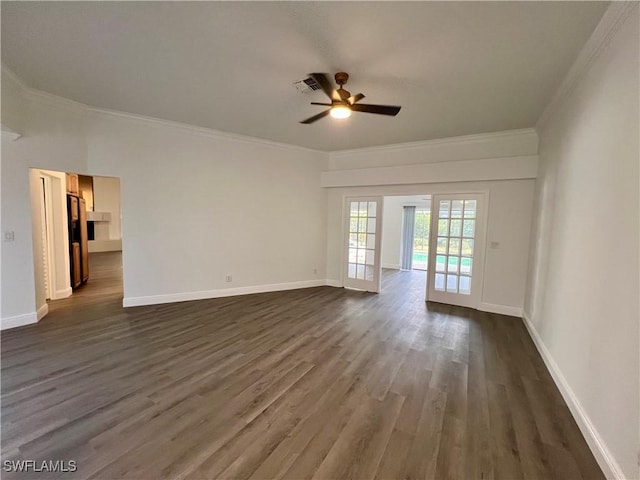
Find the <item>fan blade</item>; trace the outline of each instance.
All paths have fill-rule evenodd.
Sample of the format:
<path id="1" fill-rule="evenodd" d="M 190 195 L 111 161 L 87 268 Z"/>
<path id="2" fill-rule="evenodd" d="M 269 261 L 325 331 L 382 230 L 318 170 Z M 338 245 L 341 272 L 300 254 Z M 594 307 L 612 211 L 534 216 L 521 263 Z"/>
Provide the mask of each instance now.
<path id="1" fill-rule="evenodd" d="M 351 106 L 351 110 L 355 111 L 378 114 L 394 116 L 401 110 L 401 106 L 378 105 L 360 104 L 356 104 Z"/>
<path id="2" fill-rule="evenodd" d="M 324 103 L 314 102 L 309 103 L 312 105 L 330 106 L 334 105 L 333 104 L 329 103 Z"/>
<path id="3" fill-rule="evenodd" d="M 308 75 L 318 83 L 326 95 L 332 100 L 340 100 L 339 96 L 333 87 L 331 83 L 326 74 L 322 73 L 312 73 Z"/>
<path id="4" fill-rule="evenodd" d="M 352 105 L 364 98 L 366 96 L 361 93 L 356 94 L 356 95 L 349 97 L 347 101 Z"/>
<path id="5" fill-rule="evenodd" d="M 329 114 L 331 110 L 329 109 L 320 113 L 300 122 L 300 123 L 305 124 L 310 124 L 328 115 L 330 115 Z"/>

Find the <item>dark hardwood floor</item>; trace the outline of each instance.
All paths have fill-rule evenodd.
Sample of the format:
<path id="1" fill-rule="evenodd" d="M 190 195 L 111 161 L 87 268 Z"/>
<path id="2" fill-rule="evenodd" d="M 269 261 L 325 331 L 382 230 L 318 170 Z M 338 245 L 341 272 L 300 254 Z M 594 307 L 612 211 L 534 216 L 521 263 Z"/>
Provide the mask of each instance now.
<path id="1" fill-rule="evenodd" d="M 89 253 L 89 280 L 86 284 L 75 290 L 71 296 L 65 299 L 48 302 L 50 312 L 64 310 L 74 306 L 85 305 L 92 305 L 98 303 L 105 303 L 110 305 L 114 303 L 121 305 L 123 294 L 122 265 L 122 252 L 111 252 Z M 42 321 L 48 321 L 58 316 L 47 317 Z"/>
<path id="2" fill-rule="evenodd" d="M 424 272 L 385 272 L 383 292 L 377 295 L 326 287 L 156 306 L 122 309 L 118 267 L 111 267 L 108 254 L 102 266 L 93 265 L 91 286 L 69 299 L 51 304 L 51 312 L 39 325 L 2 332 L 2 460 L 76 460 L 79 469 L 75 473 L 3 474 L 4 478 L 129 478 L 152 479 L 240 478 L 517 479 L 597 479 L 604 478 L 520 319 L 424 302 Z"/>

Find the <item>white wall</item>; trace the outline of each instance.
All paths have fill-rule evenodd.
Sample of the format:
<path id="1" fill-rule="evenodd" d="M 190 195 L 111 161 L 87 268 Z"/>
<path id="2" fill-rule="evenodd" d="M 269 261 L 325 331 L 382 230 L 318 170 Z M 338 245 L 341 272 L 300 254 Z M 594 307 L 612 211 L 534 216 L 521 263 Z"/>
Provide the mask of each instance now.
<path id="1" fill-rule="evenodd" d="M 386 268 L 399 269 L 401 265 L 402 240 L 403 206 L 414 206 L 430 208 L 430 201 L 424 201 L 425 195 L 422 196 L 392 196 L 384 197 L 381 258 L 382 267 Z"/>
<path id="2" fill-rule="evenodd" d="M 203 297 L 220 294 L 222 289 L 324 281 L 325 259 L 326 192 L 318 186 L 320 173 L 326 166 L 326 153 L 256 141 L 246 141 L 197 129 L 178 128 L 164 122 L 150 122 L 106 113 L 92 112 L 89 132 L 90 168 L 92 174 L 118 176 L 121 180 L 123 223 L 123 247 L 125 302 L 131 304 Z M 228 274 L 234 279 L 230 284 L 224 281 Z"/>
<path id="3" fill-rule="evenodd" d="M 94 240 L 90 240 L 88 246 L 90 252 L 118 251 L 122 250 L 120 186 L 120 179 L 115 177 L 107 177 L 93 176 L 93 190 L 94 212 L 109 213 L 109 221 L 98 221 L 94 222 Z"/>
<path id="4" fill-rule="evenodd" d="M 436 163 L 456 162 L 472 160 L 517 157 L 524 157 L 537 154 L 537 135 L 534 129 L 523 129 L 509 131 L 424 141 L 378 147 L 347 150 L 332 153 L 329 164 L 329 170 L 343 170 L 377 168 L 391 166 L 399 166 L 422 165 Z"/>
<path id="5" fill-rule="evenodd" d="M 22 132 L 26 115 L 22 84 L 17 77 L 3 68 L 1 71 L 1 83 L 2 87 L 1 98 L 1 103 L 0 122 L 4 130 L 15 132 Z M 7 141 L 10 138 L 6 137 Z"/>
<path id="6" fill-rule="evenodd" d="M 86 171 L 87 152 L 85 110 L 72 102 L 67 102 L 62 106 L 39 96 L 24 92 L 14 77 L 2 71 L 2 105 L 13 105 L 9 110 L 2 109 L 2 122 L 24 136 L 16 140 L 2 141 L 1 207 L 2 211 L 1 224 L 3 232 L 14 232 L 14 241 L 3 241 L 1 245 L 2 271 L 0 316 L 2 329 L 36 321 L 36 306 L 29 171 L 29 167 L 39 167 L 52 170 L 69 171 Z"/>
<path id="7" fill-rule="evenodd" d="M 103 226 L 106 227 L 105 236 L 106 239 L 121 240 L 121 216 L 120 193 L 120 179 L 113 177 L 107 177 L 93 176 L 93 186 L 94 212 L 106 212 L 110 214 L 110 221 L 100 225 L 102 221 L 95 225 L 96 229 Z"/>
<path id="8" fill-rule="evenodd" d="M 121 177 L 124 248 L 123 256 L 125 301 L 129 305 L 201 298 L 226 294 L 324 284 L 325 273 L 326 191 L 319 186 L 320 172 L 326 169 L 328 156 L 324 153 L 164 122 L 89 109 L 73 102 L 25 89 L 22 107 L 12 110 L 25 115 L 15 123 L 9 113 L 1 120 L 8 125 L 21 124 L 23 137 L 13 142 L 2 142 L 2 231 L 15 231 L 15 242 L 2 242 L 2 328 L 36 321 L 36 301 L 28 168 L 33 167 L 84 174 Z M 20 85 L 12 90 L 6 87 L 3 75 L 2 100 L 19 104 Z M 233 275 L 233 282 L 225 282 L 225 275 Z"/>
<path id="9" fill-rule="evenodd" d="M 537 208 L 526 312 L 534 336 L 589 443 L 608 477 L 640 478 L 638 466 L 640 407 L 639 376 L 639 158 L 639 47 L 638 7 L 637 3 L 618 31 L 565 98 L 549 113 L 540 129 L 540 171 L 536 195 Z M 613 5 L 605 16 L 610 15 L 625 5 Z"/>

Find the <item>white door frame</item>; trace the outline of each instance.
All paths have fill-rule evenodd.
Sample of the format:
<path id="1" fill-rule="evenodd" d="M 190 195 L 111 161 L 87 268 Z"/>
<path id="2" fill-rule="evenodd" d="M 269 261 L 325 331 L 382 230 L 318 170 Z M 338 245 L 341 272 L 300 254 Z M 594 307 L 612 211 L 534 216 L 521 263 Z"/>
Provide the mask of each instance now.
<path id="1" fill-rule="evenodd" d="M 40 206 L 44 208 L 41 212 L 41 222 L 43 238 L 43 260 L 45 264 L 46 272 L 46 278 L 45 299 L 54 299 L 55 283 L 55 277 L 54 272 L 56 271 L 54 249 L 52 221 L 53 217 L 52 196 L 51 178 L 41 172 L 38 174 L 40 181 Z"/>
<path id="2" fill-rule="evenodd" d="M 431 224 L 426 297 L 428 301 L 434 301 L 447 304 L 463 306 L 478 309 L 482 301 L 483 294 L 486 241 L 488 218 L 489 192 L 444 193 L 432 195 Z M 435 283 L 438 229 L 438 222 L 439 200 L 465 199 L 469 197 L 477 197 L 478 201 L 476 213 L 476 220 L 474 238 L 471 283 L 471 295 L 435 291 Z"/>
<path id="3" fill-rule="evenodd" d="M 72 292 L 69 273 L 70 267 L 68 239 L 66 192 L 66 180 L 65 173 L 42 170 L 37 170 L 38 179 L 44 179 L 44 186 L 49 190 L 45 192 L 45 204 L 46 212 L 41 211 L 47 232 L 48 244 L 49 299 L 54 300 L 69 297 Z"/>
<path id="4" fill-rule="evenodd" d="M 354 196 L 343 196 L 343 232 L 341 241 L 343 242 L 342 254 L 342 282 L 344 287 L 379 293 L 381 288 L 381 248 L 383 205 L 383 195 L 368 196 L 354 195 Z M 373 270 L 373 276 L 371 280 L 351 278 L 349 274 L 350 223 L 350 203 L 353 202 L 376 202 L 376 209 L 373 254 L 373 263 L 371 267 Z"/>

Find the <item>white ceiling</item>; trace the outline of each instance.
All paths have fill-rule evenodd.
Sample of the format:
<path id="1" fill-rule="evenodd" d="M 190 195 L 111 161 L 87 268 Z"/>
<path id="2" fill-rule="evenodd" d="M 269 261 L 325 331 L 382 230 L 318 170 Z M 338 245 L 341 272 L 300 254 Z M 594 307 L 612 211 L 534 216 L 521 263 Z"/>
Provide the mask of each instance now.
<path id="1" fill-rule="evenodd" d="M 2 61 L 31 87 L 92 105 L 329 151 L 529 127 L 533 126 L 609 3 L 603 2 L 62 2 L 2 2 Z M 292 83 L 315 71 L 333 73 L 345 69 L 351 76 L 347 89 L 368 96 L 361 102 L 403 105 L 397 118 L 358 113 L 348 120 L 322 119 L 311 126 L 297 123 L 324 108 L 308 104 L 312 101 L 326 101 L 322 92 L 299 94 Z"/>

